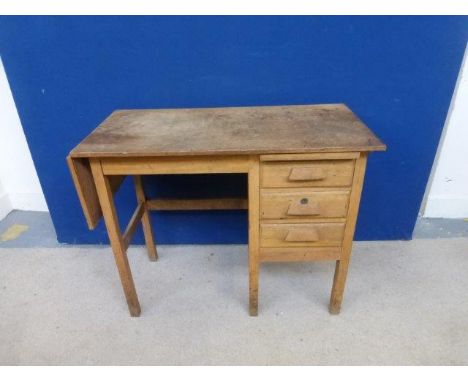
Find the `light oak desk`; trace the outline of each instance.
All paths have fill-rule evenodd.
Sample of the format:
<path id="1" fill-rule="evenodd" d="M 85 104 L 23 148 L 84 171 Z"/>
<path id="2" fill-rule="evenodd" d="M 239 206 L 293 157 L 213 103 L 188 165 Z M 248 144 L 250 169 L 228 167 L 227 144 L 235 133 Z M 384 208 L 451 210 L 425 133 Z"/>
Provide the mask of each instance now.
<path id="1" fill-rule="evenodd" d="M 263 262 L 279 262 L 329 260 L 336 261 L 336 266 L 329 309 L 331 313 L 339 313 L 344 290 L 368 153 L 372 151 L 385 150 L 385 145 L 343 104 L 323 105 L 190 109 L 144 110 L 120 110 L 113 113 L 72 151 L 67 160 L 89 229 L 94 229 L 103 215 L 128 306 L 132 316 L 139 316 L 141 311 L 126 252 L 137 225 L 141 222 L 150 260 L 156 261 L 157 255 L 149 213 L 154 210 L 248 209 L 249 309 L 251 315 L 258 315 L 259 266 Z M 145 196 L 141 175 L 164 174 L 246 173 L 248 177 L 248 199 L 214 199 L 192 200 L 158 199 L 148 200 Z M 137 207 L 124 232 L 120 230 L 113 197 L 126 175 L 132 175 L 135 184 Z"/>

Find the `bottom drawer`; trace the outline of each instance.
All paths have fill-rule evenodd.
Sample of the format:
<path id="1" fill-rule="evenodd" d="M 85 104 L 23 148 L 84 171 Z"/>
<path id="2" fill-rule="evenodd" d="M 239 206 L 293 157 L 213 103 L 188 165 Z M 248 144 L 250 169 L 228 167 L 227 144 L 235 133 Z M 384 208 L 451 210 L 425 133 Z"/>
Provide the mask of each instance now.
<path id="1" fill-rule="evenodd" d="M 341 256 L 341 247 L 311 247 L 307 248 L 260 248 L 260 262 L 297 262 L 304 261 L 327 260 L 338 260 Z"/>
<path id="2" fill-rule="evenodd" d="M 260 247 L 302 247 L 315 246 L 319 247 L 328 246 L 341 246 L 345 224 L 343 223 L 312 223 L 290 224 L 264 224 L 261 224 L 261 232 Z"/>

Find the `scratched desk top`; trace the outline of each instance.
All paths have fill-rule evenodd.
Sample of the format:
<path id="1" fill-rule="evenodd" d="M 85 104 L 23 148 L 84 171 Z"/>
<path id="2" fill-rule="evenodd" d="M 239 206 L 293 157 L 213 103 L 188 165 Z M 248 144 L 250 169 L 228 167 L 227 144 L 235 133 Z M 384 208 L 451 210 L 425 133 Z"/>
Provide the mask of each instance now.
<path id="1" fill-rule="evenodd" d="M 324 104 L 316 105 L 212 108 L 184 109 L 152 109 L 116 110 L 106 119 L 69 154 L 75 158 L 138 156 L 232 155 L 241 155 L 295 153 L 361 151 L 378 151 L 385 150 L 385 146 L 345 104 Z"/>

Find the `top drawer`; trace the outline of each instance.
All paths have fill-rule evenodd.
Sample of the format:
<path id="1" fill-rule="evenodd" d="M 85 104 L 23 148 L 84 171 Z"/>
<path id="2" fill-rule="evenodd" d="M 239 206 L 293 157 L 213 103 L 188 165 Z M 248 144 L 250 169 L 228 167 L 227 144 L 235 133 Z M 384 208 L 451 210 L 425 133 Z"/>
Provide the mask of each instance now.
<path id="1" fill-rule="evenodd" d="M 262 187 L 321 187 L 350 186 L 352 182 L 354 166 L 354 160 L 318 160 L 316 161 L 299 161 L 277 162 L 264 162 L 262 165 Z"/>

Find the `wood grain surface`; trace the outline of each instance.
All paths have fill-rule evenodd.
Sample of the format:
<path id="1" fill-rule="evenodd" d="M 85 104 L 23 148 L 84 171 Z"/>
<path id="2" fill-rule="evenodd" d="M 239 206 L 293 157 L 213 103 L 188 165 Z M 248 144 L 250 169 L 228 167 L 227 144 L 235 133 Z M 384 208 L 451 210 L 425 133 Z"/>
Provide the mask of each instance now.
<path id="1" fill-rule="evenodd" d="M 385 150 L 385 146 L 345 104 L 324 104 L 318 105 L 213 108 L 197 109 L 166 109 L 120 110 L 115 111 L 71 152 L 72 157 L 156 156 L 250 154 L 264 154 L 359 151 L 372 151 Z"/>

